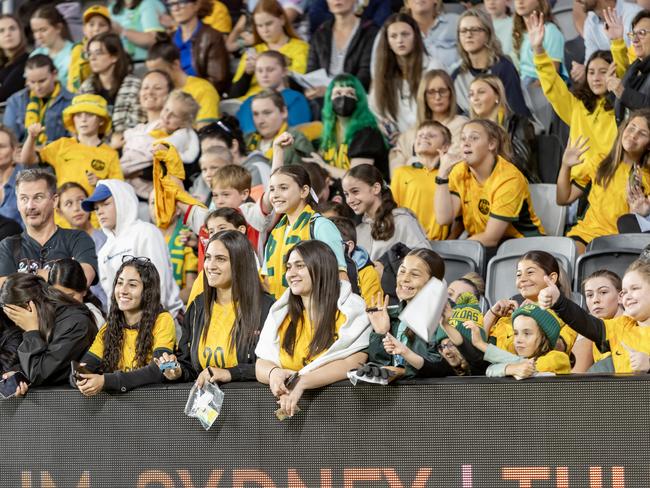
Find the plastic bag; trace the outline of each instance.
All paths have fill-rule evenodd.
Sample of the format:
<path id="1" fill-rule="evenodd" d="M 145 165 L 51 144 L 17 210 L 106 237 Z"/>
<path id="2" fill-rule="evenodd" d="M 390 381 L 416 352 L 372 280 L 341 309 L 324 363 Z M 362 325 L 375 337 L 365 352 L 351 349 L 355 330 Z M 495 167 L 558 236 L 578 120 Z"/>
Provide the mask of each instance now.
<path id="1" fill-rule="evenodd" d="M 184 410 L 185 414 L 198 419 L 205 430 L 209 430 L 219 415 L 220 413 L 224 397 L 224 394 L 216 384 L 205 382 L 203 388 L 199 388 L 196 383 L 192 387 Z"/>

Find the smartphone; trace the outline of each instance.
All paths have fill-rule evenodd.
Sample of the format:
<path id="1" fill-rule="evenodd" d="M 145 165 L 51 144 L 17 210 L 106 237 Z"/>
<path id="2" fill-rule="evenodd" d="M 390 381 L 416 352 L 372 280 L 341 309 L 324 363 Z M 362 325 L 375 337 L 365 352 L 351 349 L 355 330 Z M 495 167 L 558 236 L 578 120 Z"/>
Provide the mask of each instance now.
<path id="1" fill-rule="evenodd" d="M 0 395 L 3 399 L 7 399 L 12 397 L 16 395 L 16 390 L 21 382 L 26 383 L 28 386 L 30 383 L 28 379 L 22 372 L 19 371 L 14 374 L 6 379 L 0 381 Z"/>
<path id="2" fill-rule="evenodd" d="M 84 378 L 81 377 L 80 374 L 92 374 L 94 373 L 87 368 L 88 367 L 83 366 L 77 361 L 71 361 L 71 368 L 72 374 L 75 380 L 78 381 L 83 381 Z"/>
<path id="3" fill-rule="evenodd" d="M 166 370 L 175 369 L 179 366 L 177 361 L 168 361 L 167 362 L 163 362 L 159 363 L 159 366 L 160 370 L 164 372 Z"/>

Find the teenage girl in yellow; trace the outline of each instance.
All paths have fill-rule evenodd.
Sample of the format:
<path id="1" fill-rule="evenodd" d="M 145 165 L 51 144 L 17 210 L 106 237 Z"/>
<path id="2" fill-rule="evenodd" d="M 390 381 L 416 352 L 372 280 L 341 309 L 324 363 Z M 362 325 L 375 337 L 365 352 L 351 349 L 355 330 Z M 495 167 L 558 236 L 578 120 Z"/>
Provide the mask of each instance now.
<path id="1" fill-rule="evenodd" d="M 588 192 L 588 208 L 578 222 L 566 235 L 575 239 L 579 251 L 584 252 L 586 245 L 597 237 L 619 233 L 616 224 L 618 218 L 630 212 L 628 200 L 631 185 L 640 188 L 645 192 L 650 191 L 650 170 L 648 163 L 650 152 L 650 109 L 643 109 L 632 113 L 620 129 L 617 139 L 608 155 L 603 159 L 595 159 L 587 160 L 584 156 L 591 142 L 580 137 L 566 148 L 557 181 L 557 204 L 568 205 Z"/>
<path id="2" fill-rule="evenodd" d="M 75 384 L 84 395 L 91 396 L 103 391 L 124 392 L 136 387 L 148 384 L 162 382 L 162 373 L 153 360 L 165 353 L 171 354 L 175 348 L 176 336 L 174 320 L 168 312 L 163 311 L 160 301 L 160 277 L 153 263 L 148 258 L 126 256 L 116 275 L 109 313 L 106 323 L 99 331 L 92 345 L 81 361 L 94 373 L 81 375 L 82 380 L 76 380 Z"/>
<path id="3" fill-rule="evenodd" d="M 439 225 L 451 225 L 456 217 L 460 216 L 471 240 L 477 240 L 487 247 L 497 247 L 502 240 L 509 238 L 542 235 L 544 231 L 540 221 L 535 214 L 527 182 L 523 174 L 511 163 L 507 160 L 510 154 L 506 132 L 494 122 L 483 119 L 478 119 L 465 123 L 461 133 L 461 156 L 446 153 L 442 158 L 436 182 L 438 186 L 435 193 L 435 205 L 436 219 Z"/>
<path id="4" fill-rule="evenodd" d="M 650 367 L 648 356 L 650 352 L 650 285 L 650 261 L 641 258 L 630 265 L 623 278 L 621 295 L 624 314 L 612 319 L 601 319 L 589 314 L 576 304 L 562 295 L 557 287 L 549 280 L 546 288 L 539 293 L 539 305 L 550 308 L 564 321 L 570 323 L 577 332 L 592 340 L 601 352 L 611 351 L 615 373 L 647 372 Z"/>

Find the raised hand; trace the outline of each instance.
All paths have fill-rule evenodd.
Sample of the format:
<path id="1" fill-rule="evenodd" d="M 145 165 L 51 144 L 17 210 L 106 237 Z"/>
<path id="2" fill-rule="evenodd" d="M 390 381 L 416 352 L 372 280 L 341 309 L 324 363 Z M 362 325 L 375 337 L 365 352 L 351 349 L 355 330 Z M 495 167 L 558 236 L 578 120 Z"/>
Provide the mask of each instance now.
<path id="1" fill-rule="evenodd" d="M 471 333 L 471 337 L 472 345 L 477 349 L 483 352 L 485 352 L 487 348 L 488 344 L 484 341 L 481 332 L 481 327 L 473 321 L 465 321 L 464 325 Z"/>
<path id="2" fill-rule="evenodd" d="M 562 165 L 572 168 L 584 162 L 583 156 L 591 147 L 587 145 L 590 139 L 587 137 L 580 136 L 574 141 L 570 141 L 565 150 L 562 160 Z"/>
<path id="3" fill-rule="evenodd" d="M 387 333 L 382 341 L 384 348 L 386 352 L 392 355 L 403 355 L 409 351 L 409 348 L 389 333 Z"/>
<path id="4" fill-rule="evenodd" d="M 610 65 L 606 74 L 606 86 L 608 91 L 613 93 L 617 98 L 621 97 L 623 91 L 623 87 L 621 79 L 619 79 L 616 73 L 616 65 L 613 61 Z"/>
<path id="5" fill-rule="evenodd" d="M 603 9 L 603 18 L 605 21 L 605 32 L 607 36 L 611 41 L 619 39 L 623 39 L 624 33 L 624 26 L 622 17 L 617 14 L 615 8 L 611 7 Z"/>
<path id="6" fill-rule="evenodd" d="M 548 309 L 552 308 L 560 297 L 560 293 L 559 289 L 555 283 L 551 280 L 549 276 L 545 275 L 544 279 L 547 286 L 546 288 L 542 289 L 538 295 L 538 302 L 539 306 L 543 308 Z"/>
<path id="7" fill-rule="evenodd" d="M 375 333 L 382 335 L 387 334 L 390 330 L 390 318 L 387 311 L 389 300 L 389 296 L 382 297 L 382 293 L 380 291 L 371 301 L 371 307 L 367 309 L 367 315 Z"/>
<path id="8" fill-rule="evenodd" d="M 454 166 L 462 162 L 463 158 L 459 154 L 449 151 L 450 150 L 444 151 L 439 148 L 438 153 L 440 157 L 439 172 L 439 178 L 447 178 Z"/>
<path id="9" fill-rule="evenodd" d="M 630 365 L 632 371 L 638 373 L 647 373 L 650 369 L 650 357 L 648 354 L 641 352 L 629 347 L 622 340 L 621 343 L 622 347 L 628 352 Z"/>
<path id="10" fill-rule="evenodd" d="M 518 304 L 515 300 L 502 299 L 497 302 L 490 308 L 490 312 L 497 317 L 502 318 L 500 317 L 510 316 L 513 312 L 518 306 Z"/>
<path id="11" fill-rule="evenodd" d="M 544 19 L 543 13 L 538 13 L 537 11 L 533 11 L 529 16 L 524 18 L 525 23 L 531 47 L 534 53 L 541 54 L 544 52 L 543 44 L 545 32 Z"/>

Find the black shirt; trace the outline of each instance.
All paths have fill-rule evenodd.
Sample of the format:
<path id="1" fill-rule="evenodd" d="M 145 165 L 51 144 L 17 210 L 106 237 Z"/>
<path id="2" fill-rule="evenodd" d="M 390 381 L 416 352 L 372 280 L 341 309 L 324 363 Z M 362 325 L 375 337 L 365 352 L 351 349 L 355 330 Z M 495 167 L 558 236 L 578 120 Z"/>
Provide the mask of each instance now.
<path id="1" fill-rule="evenodd" d="M 5 65 L 0 68 L 0 102 L 4 102 L 12 95 L 25 87 L 24 71 L 26 62 L 29 56 L 29 53 L 24 53 Z"/>
<path id="2" fill-rule="evenodd" d="M 83 231 L 58 228 L 57 229 L 50 239 L 42 246 L 25 232 L 15 236 L 9 237 L 0 242 L 0 276 L 7 276 L 16 272 L 31 272 L 41 269 L 49 269 L 55 260 L 66 258 L 73 258 L 80 263 L 90 264 L 96 272 L 98 267 L 95 245 L 91 237 Z"/>

